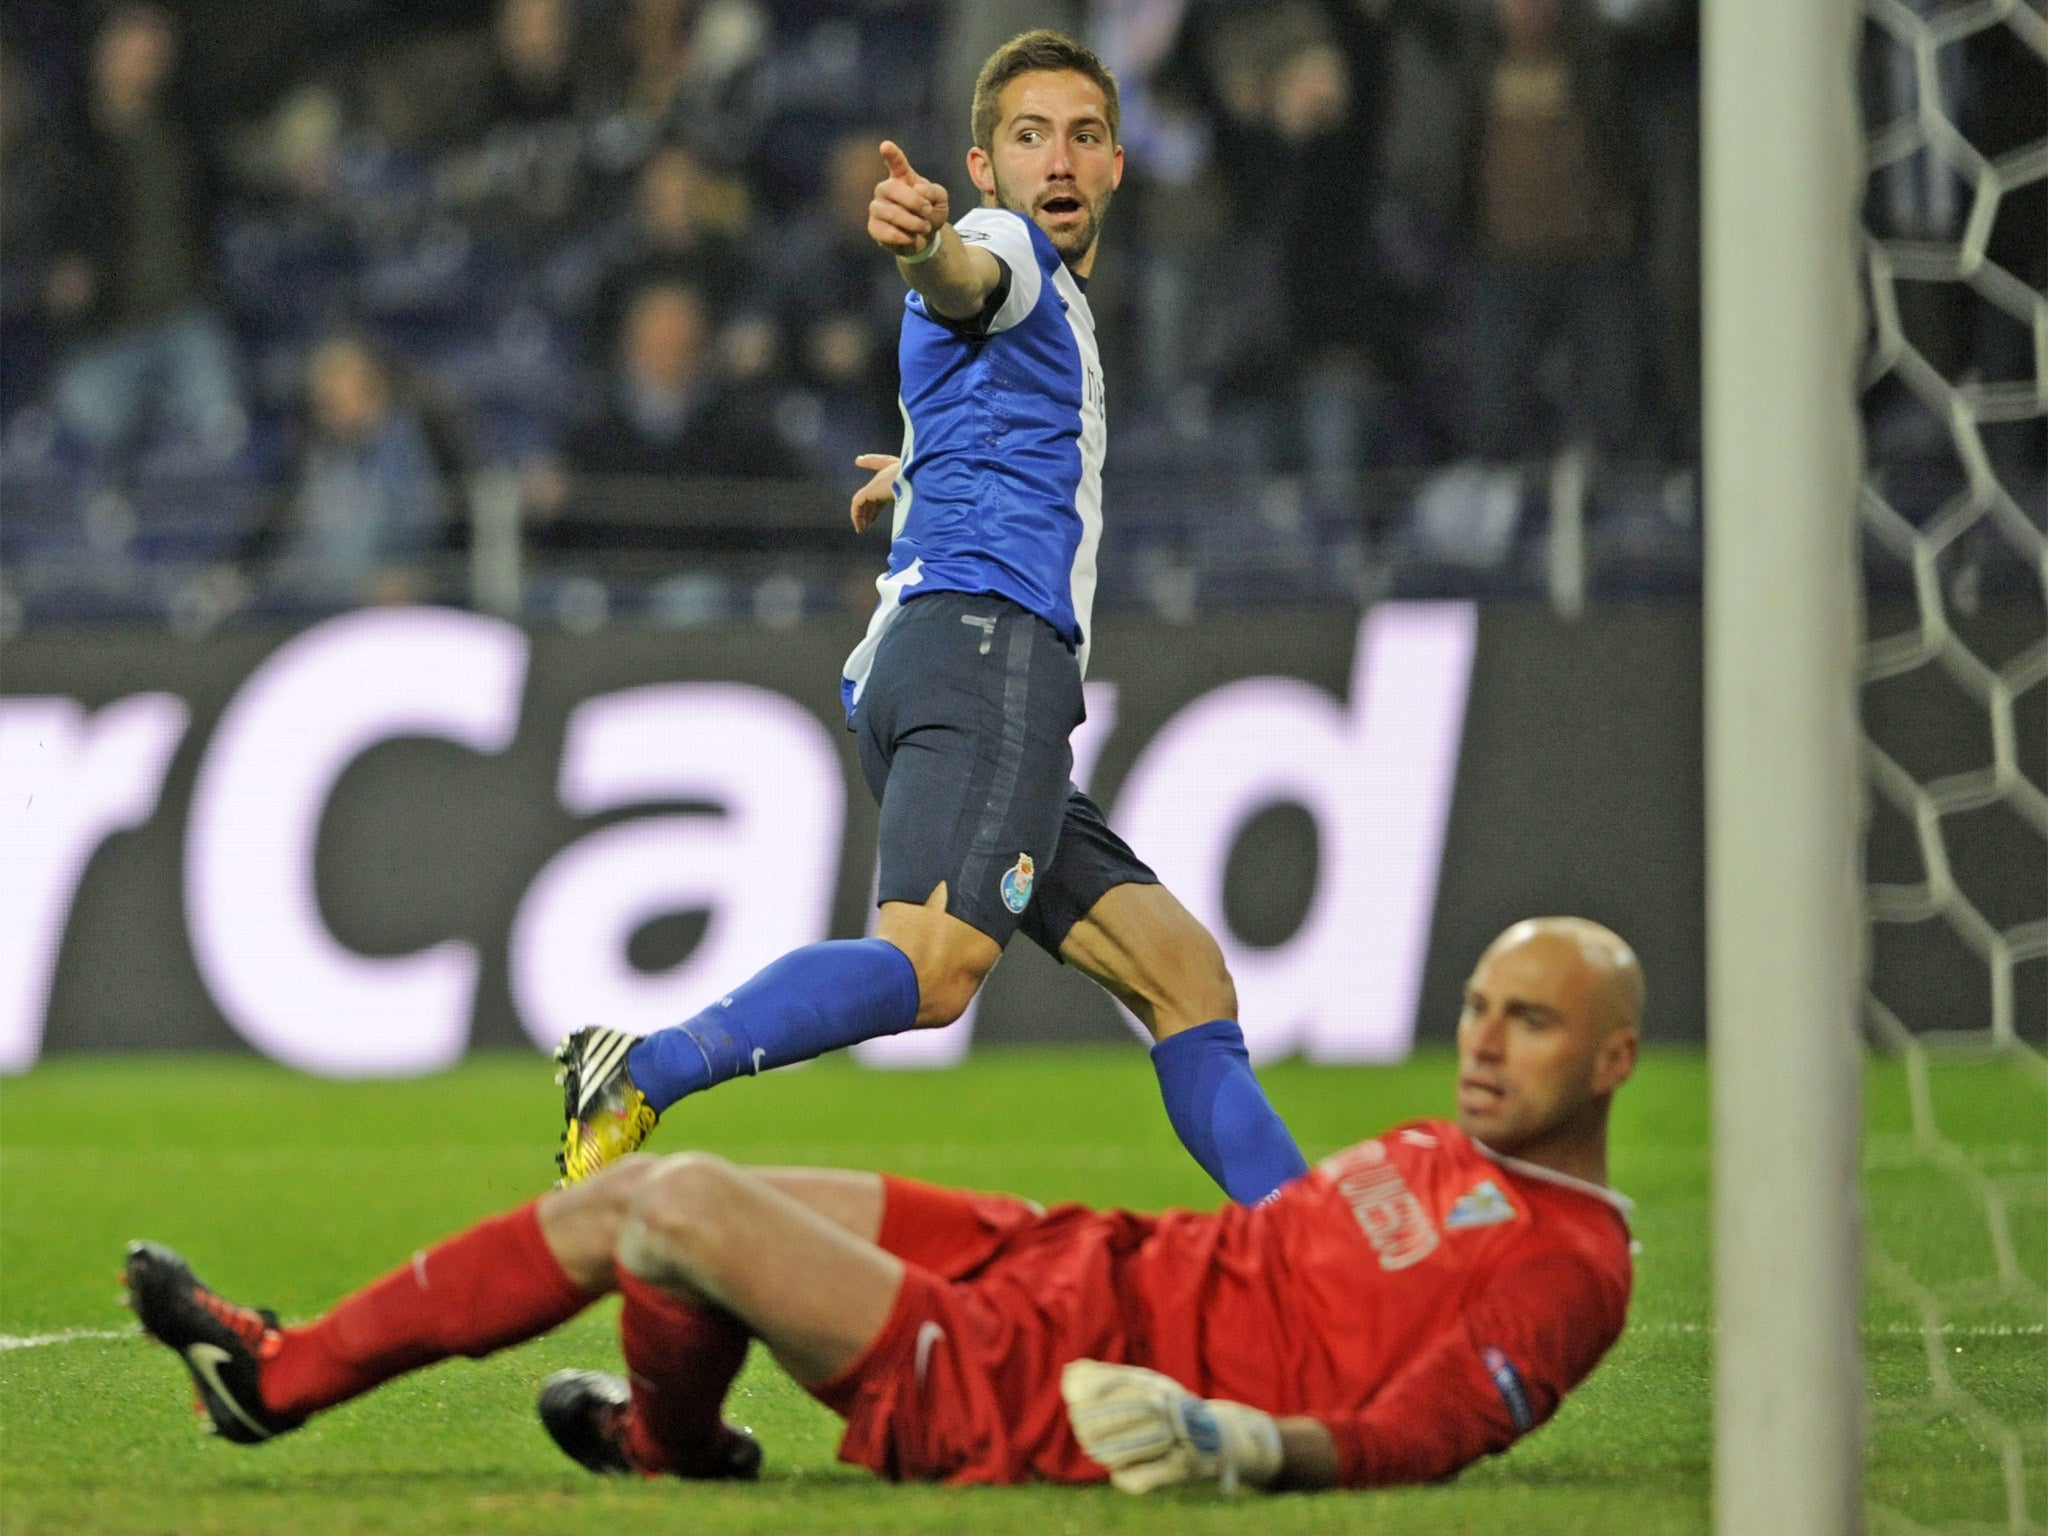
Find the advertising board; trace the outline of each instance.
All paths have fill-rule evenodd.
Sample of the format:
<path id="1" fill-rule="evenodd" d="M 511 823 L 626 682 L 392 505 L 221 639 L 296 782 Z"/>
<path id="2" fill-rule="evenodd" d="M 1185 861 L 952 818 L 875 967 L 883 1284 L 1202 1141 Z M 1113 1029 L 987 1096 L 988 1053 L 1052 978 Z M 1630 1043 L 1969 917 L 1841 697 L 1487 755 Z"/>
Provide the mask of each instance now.
<path id="1" fill-rule="evenodd" d="M 369 609 L 292 633 L 191 639 L 108 632 L 25 635 L 0 657 L 0 838 L 9 896 L 0 912 L 0 1070 L 21 1071 L 47 1051 L 248 1046 L 305 1071 L 347 1077 L 431 1072 L 476 1046 L 547 1045 L 587 1021 L 643 1030 L 681 1019 L 790 946 L 864 931 L 872 917 L 874 813 L 838 709 L 837 669 L 856 632 L 839 623 L 764 630 L 541 634 L 452 609 Z M 1396 602 L 1369 611 L 1105 625 L 1097 640 L 1074 776 L 1225 947 L 1255 1056 L 1380 1062 L 1450 1031 L 1464 974 L 1488 936 L 1516 916 L 1569 909 L 1613 923 L 1637 943 L 1653 980 L 1652 1038 L 1698 1039 L 1701 1027 L 1698 614 L 1686 607 L 1614 611 L 1568 625 L 1532 609 Z M 861 1047 L 871 1066 L 955 1061 L 971 1044 L 1113 1040 L 1135 1027 L 1099 992 L 1019 941 L 961 1024 Z"/>

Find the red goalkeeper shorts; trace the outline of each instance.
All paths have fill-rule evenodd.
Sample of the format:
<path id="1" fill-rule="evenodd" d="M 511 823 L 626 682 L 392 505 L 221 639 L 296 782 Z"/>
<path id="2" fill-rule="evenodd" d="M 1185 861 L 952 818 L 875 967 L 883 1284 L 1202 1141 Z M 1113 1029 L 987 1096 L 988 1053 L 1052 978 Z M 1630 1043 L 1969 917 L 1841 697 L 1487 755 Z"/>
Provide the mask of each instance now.
<path id="1" fill-rule="evenodd" d="M 1082 1454 L 1068 1425 L 1058 1383 L 1063 1364 L 1075 1358 L 1131 1359 L 1133 1313 L 1118 1283 L 1119 1262 L 1149 1231 L 1150 1219 L 1069 1206 L 1046 1212 L 1014 1198 L 974 1195 L 888 1177 L 880 1245 L 906 1262 L 905 1279 L 888 1322 L 860 1359 L 813 1394 L 847 1422 L 839 1458 L 896 1480 L 941 1480 L 959 1484 L 1102 1480 L 1105 1471 Z"/>

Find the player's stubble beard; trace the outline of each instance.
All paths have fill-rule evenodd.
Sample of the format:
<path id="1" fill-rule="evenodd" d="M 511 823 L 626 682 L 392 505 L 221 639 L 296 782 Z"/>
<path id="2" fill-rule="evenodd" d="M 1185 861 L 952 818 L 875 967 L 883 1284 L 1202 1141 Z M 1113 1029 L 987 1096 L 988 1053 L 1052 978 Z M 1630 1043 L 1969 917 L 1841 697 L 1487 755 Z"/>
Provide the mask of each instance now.
<path id="1" fill-rule="evenodd" d="M 1003 206 L 1028 219 L 1044 232 L 1069 268 L 1085 258 L 1096 242 L 1115 189 L 1105 189 L 1097 198 L 1087 199 L 1077 189 L 1066 194 L 1083 203 L 1089 212 L 1085 222 L 1076 228 L 1060 233 L 1048 229 L 1036 219 L 1034 206 L 1030 201 L 1012 197 L 990 163 L 997 201 Z M 1047 196 L 1063 195 L 1056 192 Z"/>

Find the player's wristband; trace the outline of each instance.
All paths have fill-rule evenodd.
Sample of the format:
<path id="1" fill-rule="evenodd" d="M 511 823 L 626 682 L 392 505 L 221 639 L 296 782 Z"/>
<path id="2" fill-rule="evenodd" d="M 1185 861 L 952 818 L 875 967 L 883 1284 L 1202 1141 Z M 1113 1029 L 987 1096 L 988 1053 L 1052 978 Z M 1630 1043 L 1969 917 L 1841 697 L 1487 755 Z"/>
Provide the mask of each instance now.
<path id="1" fill-rule="evenodd" d="M 917 265 L 928 261 L 937 255 L 943 244 L 946 225 L 942 224 L 928 245 L 915 255 L 900 255 L 896 258 L 904 265 Z"/>

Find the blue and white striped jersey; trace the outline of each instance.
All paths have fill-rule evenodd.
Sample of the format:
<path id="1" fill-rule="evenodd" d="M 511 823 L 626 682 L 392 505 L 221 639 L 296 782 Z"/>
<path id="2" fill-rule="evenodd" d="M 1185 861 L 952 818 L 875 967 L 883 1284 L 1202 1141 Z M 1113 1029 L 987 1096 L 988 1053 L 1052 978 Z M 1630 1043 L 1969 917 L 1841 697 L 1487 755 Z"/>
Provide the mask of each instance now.
<path id="1" fill-rule="evenodd" d="M 1106 442 L 1105 394 L 1093 320 L 1085 294 L 1049 240 L 1029 219 L 1007 209 L 979 208 L 955 222 L 961 239 L 984 246 L 1008 268 L 1008 292 L 983 331 L 932 316 L 916 292 L 908 294 L 899 351 L 904 426 L 888 571 L 876 582 L 881 599 L 866 636 L 844 667 L 843 692 L 849 713 L 856 705 L 883 635 L 903 601 L 935 590 L 1000 594 L 1043 618 L 1074 647 L 1085 673 L 1101 518 L 1101 470 Z"/>

